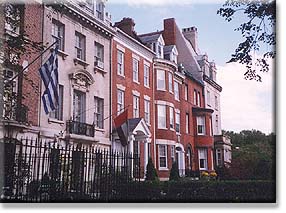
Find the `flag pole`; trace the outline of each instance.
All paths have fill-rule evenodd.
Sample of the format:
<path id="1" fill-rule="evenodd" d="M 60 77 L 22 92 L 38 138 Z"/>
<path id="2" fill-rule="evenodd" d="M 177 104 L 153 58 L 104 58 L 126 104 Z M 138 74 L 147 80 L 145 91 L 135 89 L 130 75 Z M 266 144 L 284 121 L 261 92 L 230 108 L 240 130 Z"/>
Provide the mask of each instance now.
<path id="1" fill-rule="evenodd" d="M 38 59 L 48 50 L 59 41 L 57 40 L 54 42 L 49 46 L 38 56 L 31 62 L 25 67 L 20 71 L 12 78 L 4 82 L 5 85 L 8 85 L 9 84 L 15 79 L 19 76 L 19 74 L 23 73 L 26 69 Z"/>

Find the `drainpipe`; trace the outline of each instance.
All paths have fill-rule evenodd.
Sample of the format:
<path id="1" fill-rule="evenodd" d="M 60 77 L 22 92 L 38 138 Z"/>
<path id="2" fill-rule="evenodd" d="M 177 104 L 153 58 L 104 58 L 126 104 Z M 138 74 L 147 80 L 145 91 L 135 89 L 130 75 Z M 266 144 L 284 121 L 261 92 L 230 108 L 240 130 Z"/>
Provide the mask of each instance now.
<path id="1" fill-rule="evenodd" d="M 154 77 L 155 75 L 154 60 L 152 62 L 154 63 L 152 63 L 153 79 L 152 77 L 153 81 L 152 80 L 153 88 L 153 135 L 154 151 L 154 167 L 157 168 L 156 159 L 157 161 L 156 146 L 156 139 L 155 134 L 156 130 L 155 128 L 156 124 L 155 120 L 156 116 L 155 109 L 155 85 L 154 80 L 155 82 L 154 78 L 155 79 Z M 154 59 L 154 57 L 152 58 Z"/>
<path id="2" fill-rule="evenodd" d="M 109 65 L 109 72 L 110 70 L 109 74 L 110 78 L 109 83 L 109 91 L 110 89 L 109 95 L 110 93 L 109 98 L 109 115 L 112 115 L 112 93 L 113 95 L 112 90 L 112 49 L 113 37 L 110 41 L 109 50 L 109 58 L 110 56 Z M 110 150 L 113 142 L 112 133 L 112 119 L 114 118 L 110 117 L 109 122 L 109 139 L 111 143 L 110 144 Z"/>

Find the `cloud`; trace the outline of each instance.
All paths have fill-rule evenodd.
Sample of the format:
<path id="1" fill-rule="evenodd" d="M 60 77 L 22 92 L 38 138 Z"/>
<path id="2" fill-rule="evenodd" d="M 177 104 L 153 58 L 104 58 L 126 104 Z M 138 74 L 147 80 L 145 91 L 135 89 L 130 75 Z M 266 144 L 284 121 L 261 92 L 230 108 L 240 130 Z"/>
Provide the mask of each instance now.
<path id="1" fill-rule="evenodd" d="M 268 134 L 273 131 L 274 113 L 274 90 L 273 86 L 274 72 L 272 64 L 270 62 L 270 71 L 267 73 L 262 73 L 262 82 L 260 82 L 245 80 L 243 75 L 246 71 L 246 68 L 238 63 L 230 63 L 223 66 L 217 66 L 218 70 L 218 82 L 223 88 L 221 95 L 222 124 L 222 128 L 226 130 L 240 131 L 244 129 L 256 129 Z"/>
<path id="2" fill-rule="evenodd" d="M 111 0 L 107 1 L 110 3 L 121 4 L 127 4 L 128 6 L 132 6 L 136 7 L 141 6 L 160 6 L 177 5 L 188 5 L 198 3 L 202 4 L 203 3 L 222 3 L 225 1 L 221 0 L 214 1 L 212 0 L 174 0 Z"/>

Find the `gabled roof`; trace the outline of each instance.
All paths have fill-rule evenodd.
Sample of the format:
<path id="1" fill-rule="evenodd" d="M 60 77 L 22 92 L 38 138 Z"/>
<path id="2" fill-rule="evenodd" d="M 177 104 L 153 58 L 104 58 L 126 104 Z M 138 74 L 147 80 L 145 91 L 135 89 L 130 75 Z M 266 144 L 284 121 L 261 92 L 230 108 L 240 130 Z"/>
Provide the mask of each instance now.
<path id="1" fill-rule="evenodd" d="M 146 34 L 140 35 L 137 36 L 141 39 L 142 42 L 147 44 L 152 43 L 158 41 L 159 38 L 162 34 L 162 32 L 160 31 L 156 32 L 154 32 Z"/>

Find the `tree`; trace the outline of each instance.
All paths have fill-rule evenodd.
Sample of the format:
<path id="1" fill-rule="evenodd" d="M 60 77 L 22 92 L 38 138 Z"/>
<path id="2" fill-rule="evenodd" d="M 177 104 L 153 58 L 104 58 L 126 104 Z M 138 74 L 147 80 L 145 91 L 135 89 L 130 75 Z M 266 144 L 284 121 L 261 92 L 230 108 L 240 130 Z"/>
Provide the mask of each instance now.
<path id="1" fill-rule="evenodd" d="M 231 56 L 231 59 L 226 63 L 234 62 L 238 62 L 246 65 L 247 71 L 244 73 L 245 79 L 260 81 L 263 81 L 259 73 L 257 73 L 257 69 L 261 72 L 265 72 L 269 71 L 269 64 L 268 59 L 274 59 L 276 55 L 275 47 L 276 43 L 276 34 L 275 30 L 276 22 L 276 13 L 275 0 L 227 0 L 223 6 L 216 13 L 225 18 L 225 20 L 229 22 L 233 20 L 238 13 L 242 13 L 243 14 L 242 18 L 248 20 L 244 23 L 240 24 L 241 25 L 234 30 L 236 31 L 240 31 L 244 40 L 244 41 L 239 44 L 235 51 Z M 255 53 L 261 53 L 258 51 L 262 51 L 262 57 L 255 58 Z M 265 50 L 261 50 L 264 46 Z"/>
<path id="2" fill-rule="evenodd" d="M 146 181 L 158 181 L 158 176 L 155 168 L 151 158 L 149 158 L 147 166 L 146 177 Z"/>
<path id="3" fill-rule="evenodd" d="M 175 181 L 179 180 L 180 176 L 179 175 L 178 163 L 175 161 L 174 163 L 173 161 L 172 167 L 170 173 L 169 181 L 170 180 L 175 180 Z"/>

